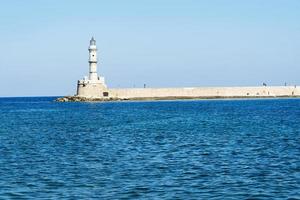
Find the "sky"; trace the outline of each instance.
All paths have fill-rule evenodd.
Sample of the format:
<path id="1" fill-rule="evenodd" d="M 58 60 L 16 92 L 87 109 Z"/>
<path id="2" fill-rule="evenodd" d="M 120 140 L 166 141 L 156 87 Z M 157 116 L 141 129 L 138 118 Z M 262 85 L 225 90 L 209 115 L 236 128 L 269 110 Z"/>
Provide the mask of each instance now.
<path id="1" fill-rule="evenodd" d="M 150 0 L 63 0 L 23 0 L 5 1 L 0 0 L 0 73 L 2 86 L 0 90 L 0 97 L 15 96 L 51 96 L 72 95 L 76 93 L 77 80 L 81 79 L 88 74 L 88 47 L 90 38 L 94 36 L 97 42 L 98 52 L 98 73 L 105 78 L 107 85 L 112 88 L 129 87 L 160 87 L 243 86 L 260 86 L 264 82 L 270 85 L 300 85 L 300 0 Z"/>

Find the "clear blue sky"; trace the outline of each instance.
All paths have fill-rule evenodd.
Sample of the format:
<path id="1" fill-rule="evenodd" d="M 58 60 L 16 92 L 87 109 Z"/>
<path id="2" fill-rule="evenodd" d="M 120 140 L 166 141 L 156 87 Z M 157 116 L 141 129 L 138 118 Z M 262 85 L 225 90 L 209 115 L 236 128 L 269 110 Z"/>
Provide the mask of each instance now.
<path id="1" fill-rule="evenodd" d="M 207 86 L 252 86 L 260 85 L 264 82 L 270 85 L 300 84 L 300 0 L 157 0 L 91 0 L 87 1 L 65 0 L 45 0 L 41 1 L 25 0 L 15 0 L 13 1 L 1 1 L 0 8 L 0 65 L 1 83 L 0 96 L 25 96 L 68 95 L 76 93 L 76 82 L 88 73 L 88 43 L 91 36 L 95 36 L 100 54 L 99 71 L 105 78 L 109 87 L 142 87 L 145 82 L 150 87 Z"/>

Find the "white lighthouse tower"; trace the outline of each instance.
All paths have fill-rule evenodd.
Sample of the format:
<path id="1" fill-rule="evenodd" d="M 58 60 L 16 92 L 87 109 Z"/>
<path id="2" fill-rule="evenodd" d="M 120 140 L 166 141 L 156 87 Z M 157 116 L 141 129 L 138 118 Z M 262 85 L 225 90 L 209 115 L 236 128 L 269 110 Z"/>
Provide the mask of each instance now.
<path id="1" fill-rule="evenodd" d="M 95 97 L 105 97 L 109 96 L 107 89 L 107 87 L 105 84 L 104 77 L 98 76 L 97 71 L 97 52 L 96 41 L 93 36 L 90 41 L 90 44 L 88 49 L 89 51 L 89 73 L 88 77 L 84 77 L 84 79 L 78 81 L 77 90 L 77 96 L 88 97 L 92 98 Z"/>
<path id="2" fill-rule="evenodd" d="M 97 51 L 96 42 L 94 38 L 92 36 L 92 39 L 90 41 L 90 45 L 88 51 L 89 49 L 89 79 L 92 83 L 92 81 L 96 81 L 98 80 L 97 69 Z"/>

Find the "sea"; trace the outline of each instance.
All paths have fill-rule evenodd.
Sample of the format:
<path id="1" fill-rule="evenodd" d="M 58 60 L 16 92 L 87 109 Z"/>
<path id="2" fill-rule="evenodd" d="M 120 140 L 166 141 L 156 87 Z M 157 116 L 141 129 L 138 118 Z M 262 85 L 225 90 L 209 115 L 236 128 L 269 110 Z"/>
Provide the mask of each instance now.
<path id="1" fill-rule="evenodd" d="M 300 99 L 252 99 L 149 101 L 107 102 L 73 102 L 60 103 L 54 101 L 56 97 L 21 97 L 17 98 L 0 98 L 0 199 L 300 199 Z"/>

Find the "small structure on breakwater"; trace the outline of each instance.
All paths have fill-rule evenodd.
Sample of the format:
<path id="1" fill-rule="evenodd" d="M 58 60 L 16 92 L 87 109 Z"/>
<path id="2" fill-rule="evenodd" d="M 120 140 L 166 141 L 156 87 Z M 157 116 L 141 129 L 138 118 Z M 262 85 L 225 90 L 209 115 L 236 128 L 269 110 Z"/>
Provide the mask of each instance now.
<path id="1" fill-rule="evenodd" d="M 161 88 L 137 88 L 127 88 L 117 89 L 109 88 L 106 86 L 104 77 L 98 76 L 97 69 L 97 53 L 96 40 L 92 37 L 88 50 L 89 50 L 89 74 L 81 80 L 78 80 L 77 87 L 77 94 L 74 96 L 69 96 L 57 99 L 59 101 L 105 101 L 128 100 L 152 100 L 175 99 L 202 99 L 225 98 L 260 98 L 283 97 L 300 97 L 300 89 L 295 86 L 268 86 L 265 84 L 260 87 L 205 87 Z"/>

